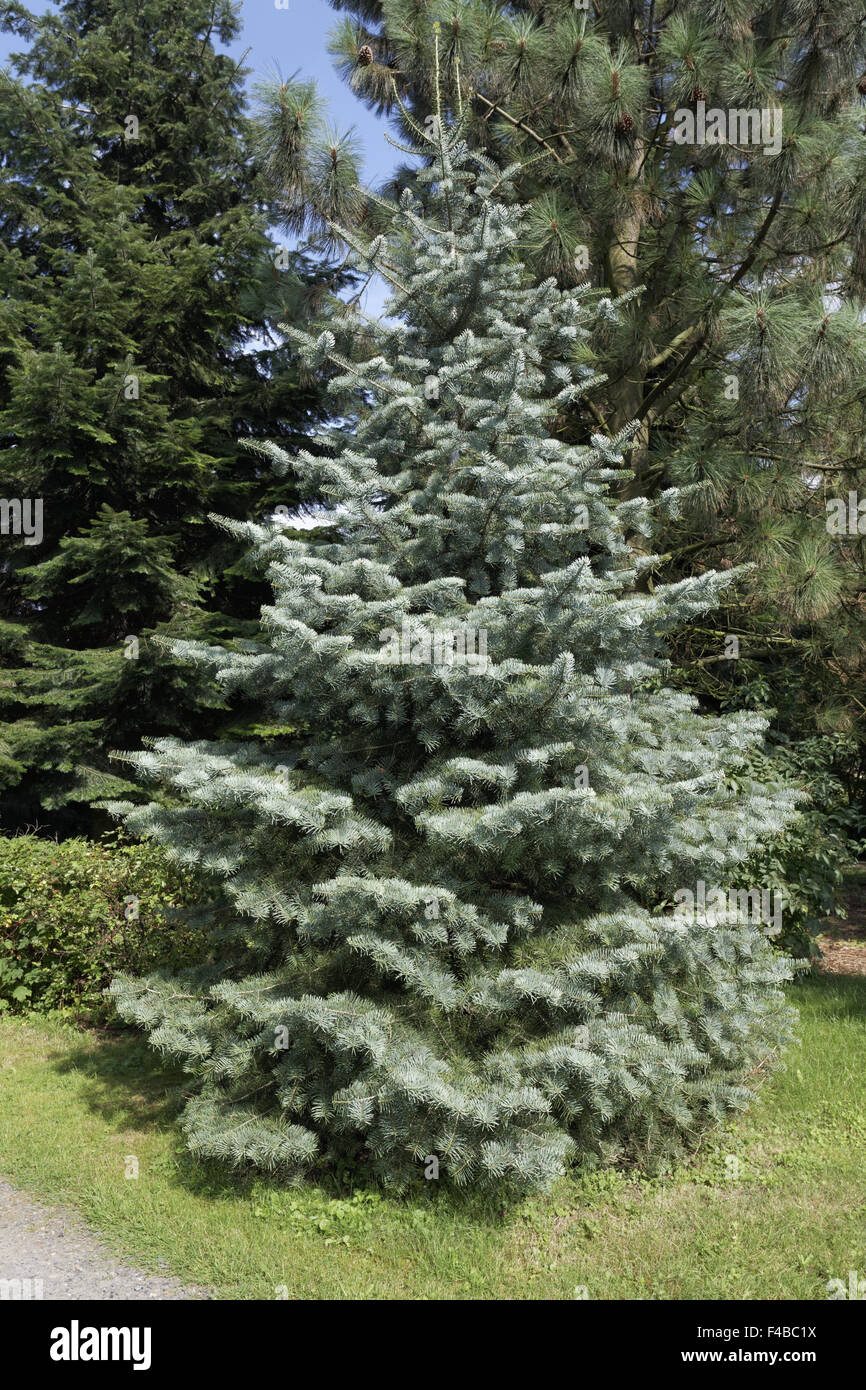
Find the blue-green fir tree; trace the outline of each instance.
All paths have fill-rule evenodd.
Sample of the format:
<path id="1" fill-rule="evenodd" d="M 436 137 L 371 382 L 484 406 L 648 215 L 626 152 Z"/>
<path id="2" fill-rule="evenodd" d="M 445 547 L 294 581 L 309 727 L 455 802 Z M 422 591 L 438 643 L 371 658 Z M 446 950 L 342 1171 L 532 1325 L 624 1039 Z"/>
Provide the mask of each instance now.
<path id="1" fill-rule="evenodd" d="M 227 746 L 162 739 L 130 759 L 181 804 L 118 808 L 133 832 L 152 837 L 213 880 L 213 900 L 201 908 L 212 949 L 196 971 L 113 982 L 118 1011 L 187 1068 L 192 1083 L 182 1122 L 193 1153 L 291 1176 L 345 1162 L 398 1188 L 437 1172 L 447 1182 L 545 1187 L 572 1162 L 659 1161 L 744 1104 L 790 1038 L 793 1017 L 782 990 L 791 966 L 746 915 L 672 912 L 679 889 L 729 883 L 750 852 L 794 815 L 789 793 L 745 779 L 742 766 L 764 731 L 755 714 L 710 717 L 665 684 L 665 636 L 714 605 L 733 576 L 710 574 L 653 589 L 639 581 L 653 559 L 628 539 L 651 534 L 653 508 L 643 498 L 614 502 L 611 486 L 627 466 L 629 431 L 575 445 L 557 436 L 558 415 L 599 380 L 587 360 L 588 326 L 616 307 L 581 290 L 533 284 L 519 259 L 526 214 L 510 191 L 509 174 L 466 146 L 461 128 L 431 120 L 417 134 L 424 167 L 370 243 L 345 231 L 359 269 L 379 271 L 395 291 L 382 322 L 362 323 L 353 311 L 322 335 L 295 332 L 310 365 L 336 362 L 334 422 L 309 453 L 261 445 L 274 464 L 331 507 L 330 530 L 305 539 L 274 526 L 224 522 L 267 568 L 275 599 L 262 613 L 267 640 L 226 649 L 180 643 L 177 652 L 215 667 L 227 691 L 255 695 L 285 738 Z M 676 508 L 673 492 L 653 506 Z"/>

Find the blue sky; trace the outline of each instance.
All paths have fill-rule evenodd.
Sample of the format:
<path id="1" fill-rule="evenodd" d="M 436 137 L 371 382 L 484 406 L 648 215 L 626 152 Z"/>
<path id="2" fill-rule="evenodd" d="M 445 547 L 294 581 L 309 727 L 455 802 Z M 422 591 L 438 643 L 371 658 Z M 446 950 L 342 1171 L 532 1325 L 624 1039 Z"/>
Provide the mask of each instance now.
<path id="1" fill-rule="evenodd" d="M 243 0 L 242 9 L 244 28 L 240 40 L 229 49 L 238 59 L 249 48 L 245 64 L 251 71 L 248 80 L 250 85 L 277 66 L 286 77 L 298 70 L 304 76 L 315 78 L 323 95 L 327 98 L 334 122 L 342 129 L 354 124 L 362 138 L 365 151 L 365 176 L 376 181 L 388 173 L 394 161 L 394 152 L 383 138 L 384 123 L 372 115 L 353 95 L 334 70 L 327 49 L 327 35 L 340 17 L 326 0 L 288 0 L 289 9 L 277 9 L 275 0 Z M 0 61 L 5 63 L 10 52 L 23 46 L 14 36 L 2 33 L 0 37 Z M 43 14 L 55 8 L 48 0 L 31 0 L 27 7 L 32 13 Z"/>
<path id="2" fill-rule="evenodd" d="M 340 18 L 326 0 L 289 0 L 289 10 L 277 10 L 273 0 L 244 0 L 242 7 L 244 26 L 241 42 L 231 48 L 239 57 L 248 46 L 251 50 L 245 64 L 255 70 L 248 80 L 252 83 L 276 63 L 286 77 L 297 70 L 304 76 L 315 78 L 330 107 L 332 119 L 342 129 L 354 124 L 365 146 L 365 178 L 377 181 L 389 173 L 396 159 L 396 154 L 383 138 L 385 122 L 375 117 L 351 92 L 334 70 L 327 49 L 327 35 Z"/>
<path id="3" fill-rule="evenodd" d="M 315 79 L 320 91 L 328 103 L 331 121 L 343 131 L 353 125 L 361 138 L 364 154 L 364 177 L 369 182 L 377 183 L 390 172 L 398 156 L 384 138 L 386 123 L 376 117 L 356 98 L 334 70 L 327 48 L 328 33 L 340 18 L 326 0 L 288 0 L 288 9 L 278 8 L 274 0 L 242 0 L 243 32 L 229 50 L 238 60 L 249 49 L 243 65 L 249 69 L 248 86 L 272 73 L 276 66 L 284 77 L 295 73 Z M 385 289 L 381 283 L 373 283 L 365 296 L 363 307 L 368 315 L 377 316 L 381 310 Z M 0 32 L 0 63 L 5 64 L 11 51 L 27 47 L 13 35 Z M 44 14 L 55 8 L 48 0 L 30 0 L 27 6 L 31 13 Z"/>

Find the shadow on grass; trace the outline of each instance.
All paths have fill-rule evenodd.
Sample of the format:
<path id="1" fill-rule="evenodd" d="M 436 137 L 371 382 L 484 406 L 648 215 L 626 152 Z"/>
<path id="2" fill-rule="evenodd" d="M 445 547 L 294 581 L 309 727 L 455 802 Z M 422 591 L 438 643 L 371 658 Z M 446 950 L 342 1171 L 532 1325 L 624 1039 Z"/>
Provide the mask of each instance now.
<path id="1" fill-rule="evenodd" d="M 90 1110 L 113 1128 L 167 1131 L 172 1128 L 183 1105 L 183 1088 L 187 1079 L 182 1071 L 161 1059 L 139 1034 L 131 1033 L 84 1034 L 78 1046 L 64 1050 L 53 1061 L 54 1069 L 61 1075 L 77 1074 L 85 1079 L 82 1091 Z"/>
<path id="2" fill-rule="evenodd" d="M 344 1198 L 353 1192 L 382 1193 L 374 1175 L 348 1163 L 323 1166 L 314 1177 L 293 1181 L 247 1169 L 236 1169 L 215 1160 L 196 1160 L 184 1147 L 178 1121 L 189 1080 L 182 1071 L 158 1056 L 139 1034 L 129 1032 L 114 1032 L 102 1035 L 86 1034 L 79 1045 L 57 1057 L 52 1064 L 62 1074 L 76 1073 L 83 1078 L 82 1096 L 92 1112 L 117 1131 L 129 1129 L 176 1133 L 172 1180 L 194 1195 L 247 1200 L 255 1193 L 291 1191 L 325 1198 Z M 507 1222 L 521 1202 L 517 1196 L 491 1195 L 426 1182 L 399 1197 L 391 1196 L 389 1200 L 408 1211 L 445 1205 L 454 1218 L 469 1223 Z M 866 977 L 814 973 L 797 981 L 790 989 L 791 1002 L 832 1019 L 866 1019 Z"/>
<path id="3" fill-rule="evenodd" d="M 789 998 L 796 1007 L 808 1006 L 815 1012 L 836 1018 L 866 1021 L 866 976 L 826 973 L 816 970 L 799 979 L 789 987 Z"/>
<path id="4" fill-rule="evenodd" d="M 374 1175 L 346 1162 L 324 1165 L 312 1177 L 294 1180 L 194 1157 L 183 1147 L 184 1138 L 178 1123 L 190 1078 L 162 1058 L 136 1033 L 114 1032 L 97 1036 L 90 1033 L 80 1045 L 57 1056 L 51 1064 L 60 1075 L 74 1073 L 84 1079 L 80 1094 L 91 1111 L 117 1132 L 127 1130 L 175 1132 L 177 1141 L 169 1180 L 195 1196 L 248 1201 L 254 1194 L 258 1200 L 266 1193 L 292 1192 L 326 1199 L 344 1199 L 353 1193 L 386 1194 Z M 444 1206 L 463 1223 L 485 1225 L 506 1221 L 513 1214 L 520 1198 L 508 1199 L 498 1194 L 483 1194 L 431 1182 L 414 1187 L 402 1195 L 388 1194 L 389 1202 L 408 1211 Z"/>

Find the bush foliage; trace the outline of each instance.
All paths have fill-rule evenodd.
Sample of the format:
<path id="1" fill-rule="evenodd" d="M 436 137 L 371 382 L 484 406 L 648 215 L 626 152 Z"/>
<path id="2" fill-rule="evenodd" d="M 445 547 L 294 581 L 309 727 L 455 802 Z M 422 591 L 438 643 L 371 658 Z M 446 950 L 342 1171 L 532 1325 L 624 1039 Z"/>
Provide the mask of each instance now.
<path id="1" fill-rule="evenodd" d="M 150 969 L 161 965 L 180 966 L 201 955 L 201 941 L 193 926 L 173 918 L 174 910 L 193 903 L 197 887 L 188 872 L 181 873 L 157 846 L 130 843 L 115 834 L 95 843 L 77 838 L 60 843 L 27 834 L 0 840 L 0 1011 L 74 1011 L 98 1017 L 107 1009 L 102 992 L 116 971 Z"/>
<path id="2" fill-rule="evenodd" d="M 742 882 L 779 885 L 783 893 L 783 929 L 774 944 L 787 955 L 814 960 L 821 956 L 816 940 L 826 917 L 845 913 L 843 889 L 848 869 L 866 853 L 866 822 L 862 810 L 862 786 L 858 783 L 859 757 L 856 741 L 843 734 L 824 735 L 794 743 L 778 742 L 766 751 L 753 756 L 747 772 L 757 778 L 777 777 L 807 793 L 800 814 L 787 828 L 758 849 L 746 867 Z"/>

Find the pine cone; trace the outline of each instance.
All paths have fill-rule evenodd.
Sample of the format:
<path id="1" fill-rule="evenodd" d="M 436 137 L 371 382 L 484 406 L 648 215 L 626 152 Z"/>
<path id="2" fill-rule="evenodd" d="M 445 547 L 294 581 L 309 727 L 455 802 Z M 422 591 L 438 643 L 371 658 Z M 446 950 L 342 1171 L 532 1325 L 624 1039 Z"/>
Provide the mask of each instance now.
<path id="1" fill-rule="evenodd" d="M 363 67 L 371 65 L 374 59 L 372 48 L 365 44 L 359 49 L 357 57 L 358 64 Z"/>
<path id="2" fill-rule="evenodd" d="M 690 99 L 692 103 L 696 103 L 699 101 L 706 101 L 708 95 L 706 90 L 699 86 L 695 86 L 690 93 Z"/>
<path id="3" fill-rule="evenodd" d="M 617 120 L 615 129 L 619 133 L 629 133 L 634 129 L 635 123 L 630 114 L 625 113 Z"/>

